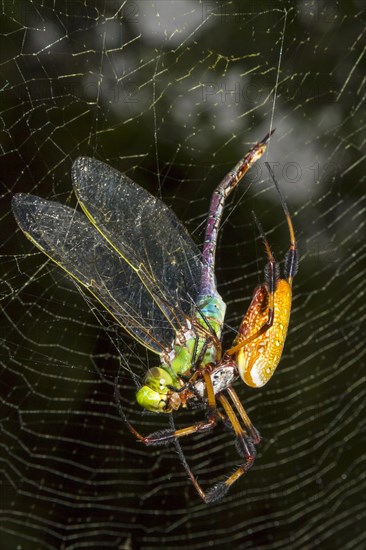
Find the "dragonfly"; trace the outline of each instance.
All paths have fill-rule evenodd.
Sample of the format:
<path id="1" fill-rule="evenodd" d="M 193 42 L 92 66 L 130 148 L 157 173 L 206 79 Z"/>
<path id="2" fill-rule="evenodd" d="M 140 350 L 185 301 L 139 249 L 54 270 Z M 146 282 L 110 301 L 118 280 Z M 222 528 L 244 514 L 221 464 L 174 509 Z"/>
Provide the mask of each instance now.
<path id="1" fill-rule="evenodd" d="M 32 242 L 82 288 L 86 288 L 117 323 L 141 344 L 159 356 L 159 364 L 148 368 L 135 400 L 143 409 L 160 414 L 175 413 L 178 409 L 204 407 L 206 419 L 183 428 L 170 427 L 147 435 L 140 434 L 121 411 L 127 426 L 136 439 L 147 446 L 175 443 L 182 463 L 199 495 L 205 503 L 220 501 L 235 482 L 253 466 L 260 437 L 233 387 L 236 380 L 241 378 L 248 386 L 261 388 L 272 376 L 281 358 L 290 318 L 293 279 L 298 270 L 298 255 L 294 229 L 286 200 L 268 163 L 268 169 L 280 200 L 287 224 L 290 242 L 281 273 L 259 220 L 253 215 L 267 255 L 264 280 L 254 291 L 252 300 L 240 326 L 231 348 L 224 350 L 222 344 L 226 305 L 217 289 L 215 273 L 215 261 L 219 230 L 226 200 L 249 169 L 264 153 L 273 131 L 251 148 L 219 184 L 213 192 L 207 219 L 202 253 L 171 209 L 124 174 L 95 158 L 81 157 L 74 161 L 71 172 L 73 188 L 82 211 L 29 194 L 15 194 L 12 203 L 13 213 L 20 228 Z M 204 491 L 184 457 L 179 444 L 180 438 L 197 433 L 210 432 L 220 421 L 234 433 L 240 464 L 230 476 Z"/>

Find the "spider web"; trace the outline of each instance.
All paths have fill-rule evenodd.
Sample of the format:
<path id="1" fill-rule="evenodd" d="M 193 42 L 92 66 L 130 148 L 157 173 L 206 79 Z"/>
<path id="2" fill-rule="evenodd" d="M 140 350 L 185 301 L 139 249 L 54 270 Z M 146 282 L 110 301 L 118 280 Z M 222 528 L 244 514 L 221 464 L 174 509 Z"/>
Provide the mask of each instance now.
<path id="1" fill-rule="evenodd" d="M 365 289 L 365 95 L 364 2 L 208 1 L 11 2 L 2 1 L 2 80 L 1 323 L 1 534 L 3 548 L 197 548 L 351 548 L 364 548 L 365 441 L 364 432 L 365 374 Z M 168 419 L 141 413 L 134 399 L 135 383 L 156 359 L 125 335 L 19 232 L 9 208 L 14 192 L 28 192 L 75 206 L 69 169 L 78 155 L 94 156 L 120 170 L 170 205 L 200 245 L 210 196 L 217 183 L 257 139 L 262 138 L 273 126 L 277 128 L 266 155 L 288 200 L 299 244 L 301 263 L 294 285 L 293 311 L 283 359 L 271 382 L 259 391 L 237 385 L 236 390 L 263 438 L 253 470 L 235 485 L 224 501 L 207 507 L 196 495 L 172 447 L 144 448 L 134 441 L 121 420 L 113 398 L 117 374 L 123 406 L 133 424 L 144 434 L 167 425 Z M 262 162 L 243 182 L 228 205 L 220 237 L 217 273 L 219 288 L 228 306 L 225 346 L 230 344 L 263 272 L 265 258 L 249 212 L 254 209 L 265 228 L 276 256 L 282 259 L 289 242 L 283 213 Z M 204 486 L 231 474 L 238 462 L 231 433 L 221 429 L 181 441 L 187 460 Z M 188 425 L 202 416 L 178 412 L 174 418 L 178 426 Z"/>

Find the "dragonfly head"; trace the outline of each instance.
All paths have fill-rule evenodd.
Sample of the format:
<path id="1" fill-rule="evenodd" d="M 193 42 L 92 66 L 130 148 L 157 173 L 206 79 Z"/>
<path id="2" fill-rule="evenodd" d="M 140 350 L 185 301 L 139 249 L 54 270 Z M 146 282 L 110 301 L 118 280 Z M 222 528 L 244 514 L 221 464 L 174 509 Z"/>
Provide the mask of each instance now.
<path id="1" fill-rule="evenodd" d="M 174 405 L 174 399 L 172 402 L 171 389 L 173 384 L 173 380 L 169 373 L 164 369 L 160 367 L 153 367 L 147 371 L 144 381 L 144 385 L 139 390 L 136 395 L 137 402 L 144 408 L 153 412 L 162 412 L 167 413 L 176 408 Z"/>

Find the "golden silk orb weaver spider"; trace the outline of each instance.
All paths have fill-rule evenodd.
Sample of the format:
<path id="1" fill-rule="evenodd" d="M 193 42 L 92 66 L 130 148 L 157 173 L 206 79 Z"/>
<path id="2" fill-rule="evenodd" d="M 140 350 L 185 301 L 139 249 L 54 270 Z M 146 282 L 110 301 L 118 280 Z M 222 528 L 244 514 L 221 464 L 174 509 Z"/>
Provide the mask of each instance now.
<path id="1" fill-rule="evenodd" d="M 235 482 L 253 466 L 260 437 L 232 386 L 239 376 L 248 386 L 261 387 L 270 379 L 281 357 L 290 317 L 293 278 L 297 272 L 298 260 L 294 229 L 285 199 L 271 170 L 270 174 L 280 199 L 289 230 L 290 246 L 285 258 L 283 277 L 259 222 L 255 219 L 268 256 L 264 283 L 257 288 L 232 347 L 226 351 L 222 349 L 222 336 L 226 306 L 216 287 L 215 262 L 218 234 L 226 199 L 249 169 L 265 152 L 271 133 L 253 147 L 224 178 L 213 193 L 206 225 L 202 254 L 183 226 L 168 207 L 123 174 L 96 159 L 84 157 L 75 160 L 72 169 L 73 187 L 83 213 L 62 204 L 31 195 L 19 194 L 13 197 L 13 212 L 19 226 L 28 238 L 82 287 L 92 294 L 117 323 L 141 344 L 158 355 L 161 364 L 148 369 L 136 396 L 137 403 L 145 409 L 157 413 L 172 413 L 181 408 L 203 406 L 206 411 L 206 420 L 178 430 L 174 426 L 143 437 L 128 421 L 121 406 L 118 379 L 115 388 L 115 396 L 120 413 L 131 433 L 144 445 L 158 445 L 175 442 L 183 466 L 199 495 L 207 503 L 221 499 Z M 219 421 L 234 431 L 237 450 L 243 463 L 225 480 L 204 491 L 191 470 L 179 445 L 180 437 L 212 430 Z"/>
<path id="2" fill-rule="evenodd" d="M 227 351 L 228 355 L 235 354 L 237 360 L 240 376 L 247 385 L 256 388 L 264 386 L 272 376 L 281 358 L 289 324 L 292 298 L 292 282 L 298 268 L 298 256 L 294 231 L 291 219 L 285 199 L 277 183 L 271 167 L 266 164 L 281 200 L 282 207 L 286 217 L 290 239 L 290 248 L 285 257 L 284 278 L 280 278 L 279 269 L 260 223 L 253 212 L 254 219 L 259 229 L 266 250 L 268 261 L 265 273 L 265 282 L 257 287 L 254 292 L 251 304 L 240 326 L 234 347 Z"/>

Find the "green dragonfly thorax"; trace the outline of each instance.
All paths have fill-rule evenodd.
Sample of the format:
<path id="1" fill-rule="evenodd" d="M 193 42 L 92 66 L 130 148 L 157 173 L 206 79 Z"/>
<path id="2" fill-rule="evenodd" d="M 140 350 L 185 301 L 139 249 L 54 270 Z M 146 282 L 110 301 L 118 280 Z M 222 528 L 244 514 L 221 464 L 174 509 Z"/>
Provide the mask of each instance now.
<path id="1" fill-rule="evenodd" d="M 174 407 L 174 399 L 172 395 L 175 389 L 179 390 L 183 387 L 182 376 L 189 376 L 192 367 L 202 368 L 211 363 L 216 364 L 221 358 L 221 335 L 226 309 L 226 305 L 219 294 L 215 292 L 214 296 L 200 296 L 197 301 L 195 313 L 189 321 L 177 332 L 170 352 L 162 356 L 162 366 L 150 369 L 145 376 L 143 387 L 137 392 L 136 399 L 141 406 L 151 411 L 158 412 L 170 412 L 171 408 L 176 408 L 180 406 L 178 395 L 176 401 L 176 407 Z M 170 407 L 168 407 L 168 393 L 169 397 Z"/>

